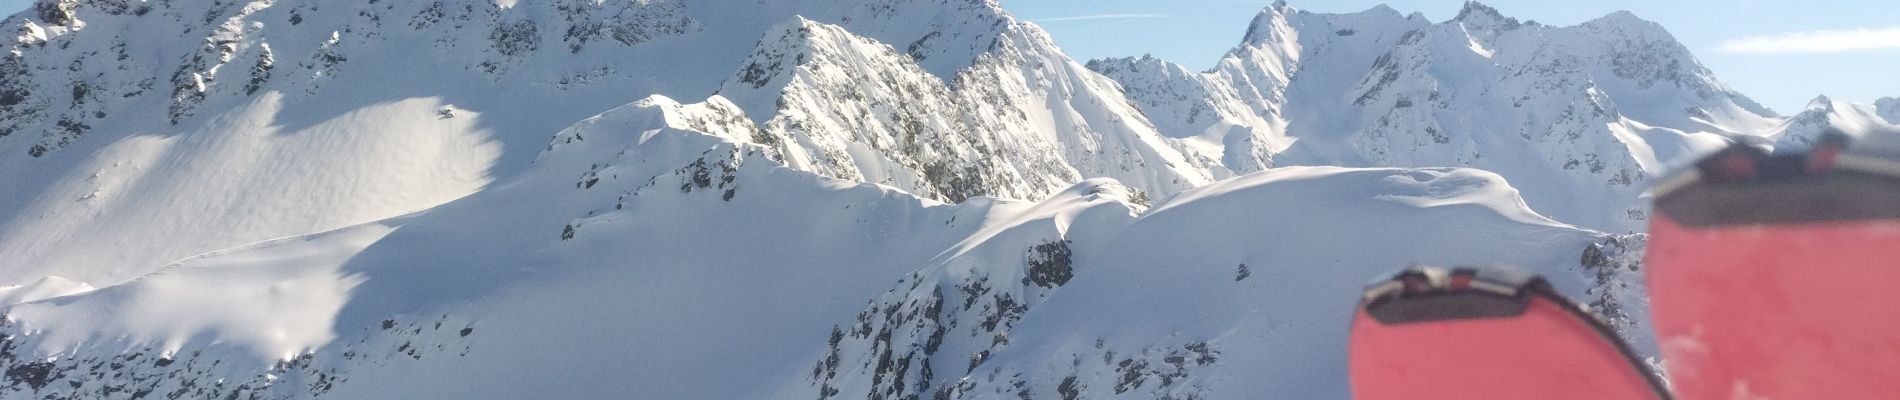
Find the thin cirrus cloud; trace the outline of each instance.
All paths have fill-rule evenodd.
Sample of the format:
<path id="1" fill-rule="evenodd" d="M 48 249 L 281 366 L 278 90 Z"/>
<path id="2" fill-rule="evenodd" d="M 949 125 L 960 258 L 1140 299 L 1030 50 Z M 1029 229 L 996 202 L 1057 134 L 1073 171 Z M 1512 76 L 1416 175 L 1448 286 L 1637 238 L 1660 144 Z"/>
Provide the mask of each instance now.
<path id="1" fill-rule="evenodd" d="M 1878 29 L 1833 30 L 1798 32 L 1776 35 L 1747 37 L 1727 40 L 1721 43 L 1719 49 L 1725 53 L 1770 55 L 1832 53 L 1900 48 L 1900 27 L 1889 27 Z"/>
<path id="2" fill-rule="evenodd" d="M 1088 21 L 1097 20 L 1135 20 L 1144 19 L 1167 18 L 1173 17 L 1171 15 L 1161 14 L 1117 13 L 1119 14 L 1099 14 L 1043 18 L 1035 19 L 1036 22 Z"/>

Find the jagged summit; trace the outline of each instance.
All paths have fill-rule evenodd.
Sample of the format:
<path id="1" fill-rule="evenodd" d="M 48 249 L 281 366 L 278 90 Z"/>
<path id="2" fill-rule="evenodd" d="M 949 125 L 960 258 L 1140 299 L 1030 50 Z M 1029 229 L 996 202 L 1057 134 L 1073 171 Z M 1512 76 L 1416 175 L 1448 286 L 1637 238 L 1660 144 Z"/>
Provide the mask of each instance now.
<path id="1" fill-rule="evenodd" d="M 1467 1 L 1458 14 L 1452 19 L 1445 23 L 1450 24 L 1454 23 L 1479 36 L 1477 39 L 1483 41 L 1485 46 L 1491 46 L 1490 42 L 1503 32 L 1534 24 L 1521 22 L 1515 18 L 1505 16 L 1496 9 L 1475 1 Z"/>
<path id="2" fill-rule="evenodd" d="M 871 52 L 881 55 L 896 53 L 888 46 L 851 34 L 836 26 L 817 22 L 800 15 L 776 24 L 766 31 L 737 74 L 727 79 L 716 94 L 740 98 L 741 105 L 755 121 L 762 124 L 776 114 L 777 110 L 772 98 L 759 98 L 749 99 L 745 96 L 733 96 L 738 88 L 768 94 L 781 92 L 807 63 L 832 61 L 817 59 L 829 57 L 849 57 L 856 47 L 871 47 Z M 915 65 L 909 63 L 898 65 Z"/>
<path id="3" fill-rule="evenodd" d="M 1024 199 L 1042 198 L 1078 179 L 1104 176 L 1118 178 L 1145 193 L 1170 194 L 1207 179 L 1208 172 L 1175 160 L 1182 158 L 1130 109 L 1086 109 L 1071 113 L 1035 108 L 1036 104 L 1048 104 L 1043 84 L 1065 84 L 1082 93 L 1122 97 L 1116 87 L 1090 74 L 1048 82 L 1032 82 L 1016 77 L 1026 64 L 1063 66 L 1081 74 L 1087 70 L 1056 51 L 1044 35 L 1028 27 L 1007 31 L 1003 56 L 980 63 L 952 85 L 934 77 L 899 49 L 849 32 L 841 27 L 796 17 L 769 31 L 739 69 L 718 91 L 754 117 L 764 131 L 754 142 L 772 147 L 791 166 L 841 178 L 896 186 L 930 198 L 958 202 L 980 195 Z M 968 75 L 995 73 L 994 78 L 972 79 Z M 1087 108 L 1115 103 L 1089 102 Z"/>
<path id="4" fill-rule="evenodd" d="M 1495 8 L 1481 3 L 1477 1 L 1466 1 L 1463 5 L 1458 13 L 1450 21 L 1467 22 L 1498 21 L 1505 23 L 1514 25 L 1519 23 L 1517 19 L 1505 16 Z"/>
<path id="5" fill-rule="evenodd" d="M 1274 40 L 1275 31 L 1273 27 L 1277 24 L 1284 24 L 1285 15 L 1298 11 L 1293 9 L 1283 0 L 1279 0 L 1257 14 L 1251 22 L 1247 31 L 1243 36 L 1242 42 L 1243 44 L 1268 42 Z"/>
<path id="6" fill-rule="evenodd" d="M 1816 95 L 1818 96 L 1808 102 L 1805 108 L 1807 110 L 1818 110 L 1824 112 L 1831 112 L 1835 105 L 1835 101 L 1826 95 Z"/>

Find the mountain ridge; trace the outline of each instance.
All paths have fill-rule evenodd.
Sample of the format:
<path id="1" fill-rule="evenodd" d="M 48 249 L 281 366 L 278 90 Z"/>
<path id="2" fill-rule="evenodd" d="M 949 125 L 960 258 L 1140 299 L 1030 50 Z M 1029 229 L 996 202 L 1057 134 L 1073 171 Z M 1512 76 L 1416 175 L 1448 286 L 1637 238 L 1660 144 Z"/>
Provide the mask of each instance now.
<path id="1" fill-rule="evenodd" d="M 1496 170 L 1524 188 L 1534 207 L 1569 222 L 1607 231 L 1636 231 L 1647 220 L 1639 186 L 1684 156 L 1720 146 L 1721 136 L 1763 135 L 1779 121 L 1769 111 L 1719 82 L 1659 25 L 1621 11 L 1571 27 L 1554 27 L 1510 18 L 1479 2 L 1467 2 L 1456 17 L 1438 24 L 1382 6 L 1350 14 L 1316 14 L 1279 3 L 1260 12 L 1241 42 L 1211 69 L 1196 75 L 1165 61 L 1140 58 L 1094 60 L 1089 65 L 1119 81 L 1168 135 L 1240 138 L 1269 145 L 1246 150 L 1267 166 L 1320 165 L 1423 167 L 1453 165 Z M 1204 140 L 1217 153 L 1222 145 L 1243 140 Z M 1533 153 L 1536 157 L 1517 161 L 1498 158 Z"/>

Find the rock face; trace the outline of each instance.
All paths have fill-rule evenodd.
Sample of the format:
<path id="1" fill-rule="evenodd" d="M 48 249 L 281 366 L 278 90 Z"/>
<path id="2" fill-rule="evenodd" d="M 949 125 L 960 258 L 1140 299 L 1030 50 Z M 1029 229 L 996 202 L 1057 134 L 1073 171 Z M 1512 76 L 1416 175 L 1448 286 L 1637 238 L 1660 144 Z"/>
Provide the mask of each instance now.
<path id="1" fill-rule="evenodd" d="M 1140 184 L 1143 191 L 1168 195 L 1209 180 L 1205 171 L 1189 168 L 1150 130 L 1144 129 L 1133 109 L 1106 107 L 1085 110 L 1089 113 L 1113 112 L 1105 118 L 1034 108 L 1032 104 L 1048 104 L 1048 93 L 1078 90 L 1114 96 L 1111 86 L 1085 72 L 1072 71 L 1055 76 L 1085 78 L 1081 87 L 1029 77 L 1017 65 L 1029 63 L 1055 65 L 1074 63 L 1038 47 L 1041 41 L 1010 40 L 994 57 L 986 57 L 960 75 L 954 87 L 936 78 L 894 48 L 851 34 L 842 28 L 799 18 L 775 28 L 720 91 L 752 115 L 772 117 L 760 121 L 764 133 L 753 141 L 774 148 L 790 166 L 840 178 L 893 185 L 924 196 L 955 202 L 981 195 L 1038 199 L 1086 176 L 1106 176 Z M 1072 129 L 1056 130 L 1037 121 L 1053 121 Z M 1013 29 L 1004 39 L 1020 39 L 1024 33 Z M 1018 46 L 1031 46 L 1027 52 L 1018 52 Z"/>
<path id="2" fill-rule="evenodd" d="M 1467 166 L 1498 172 L 1521 187 L 1533 207 L 1562 221 L 1612 231 L 1640 230 L 1647 210 L 1637 198 L 1645 182 L 1677 158 L 1721 139 L 1697 133 L 1762 134 L 1776 123 L 1772 113 L 1719 82 L 1660 26 L 1621 11 L 1574 27 L 1552 27 L 1507 17 L 1474 1 L 1451 20 L 1436 24 L 1383 7 L 1353 14 L 1314 14 L 1279 4 L 1260 13 L 1242 43 L 1210 70 L 1197 74 L 1177 65 L 1144 58 L 1093 61 L 1090 67 L 1122 82 L 1131 96 L 1168 136 L 1194 137 L 1242 171 L 1283 165 L 1420 166 Z"/>

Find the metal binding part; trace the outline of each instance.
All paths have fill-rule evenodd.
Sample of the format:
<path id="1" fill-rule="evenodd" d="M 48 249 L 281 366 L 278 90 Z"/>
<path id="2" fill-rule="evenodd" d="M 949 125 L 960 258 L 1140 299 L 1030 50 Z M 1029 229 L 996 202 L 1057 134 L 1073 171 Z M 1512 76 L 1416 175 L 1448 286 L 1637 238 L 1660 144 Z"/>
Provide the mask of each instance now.
<path id="1" fill-rule="evenodd" d="M 1853 154 L 1841 154 L 1834 162 L 1834 166 L 1838 169 L 1891 177 L 1900 178 L 1900 159 Z"/>
<path id="2" fill-rule="evenodd" d="M 1380 322 L 1390 324 L 1474 318 L 1493 318 L 1520 315 L 1528 306 L 1529 301 L 1526 291 L 1542 283 L 1541 279 L 1517 269 L 1503 266 L 1466 267 L 1448 268 L 1424 266 L 1412 266 L 1385 281 L 1368 286 L 1362 299 L 1367 312 Z"/>
<path id="3" fill-rule="evenodd" d="M 1857 139 L 1836 131 L 1822 137 L 1805 154 L 1773 154 L 1761 147 L 1738 143 L 1698 161 L 1695 167 L 1662 179 L 1649 191 L 1655 200 L 1654 215 L 1675 224 L 1696 228 L 1743 225 L 1817 223 L 1833 221 L 1882 220 L 1900 219 L 1900 181 L 1900 133 L 1870 133 Z"/>
<path id="4" fill-rule="evenodd" d="M 1709 155 L 1690 167 L 1662 178 L 1647 191 L 1651 197 L 1661 198 L 1688 187 L 1704 183 L 1787 179 L 1825 175 L 1833 171 L 1846 171 L 1900 180 L 1900 132 L 1871 132 L 1857 139 L 1837 130 L 1822 135 L 1805 154 L 1773 154 L 1758 144 L 1737 142 L 1722 150 Z"/>

